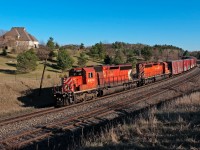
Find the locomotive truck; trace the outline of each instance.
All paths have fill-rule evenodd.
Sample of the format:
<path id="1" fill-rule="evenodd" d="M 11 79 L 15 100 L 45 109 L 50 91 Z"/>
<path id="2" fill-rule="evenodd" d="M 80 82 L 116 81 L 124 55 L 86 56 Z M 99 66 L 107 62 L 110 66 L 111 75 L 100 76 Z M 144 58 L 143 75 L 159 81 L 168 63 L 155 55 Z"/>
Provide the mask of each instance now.
<path id="1" fill-rule="evenodd" d="M 61 79 L 61 85 L 53 88 L 53 93 L 55 100 L 55 106 L 63 106 L 90 100 L 94 98 L 110 94 L 124 90 L 154 82 L 158 80 L 170 77 L 175 75 L 180 74 L 193 68 L 196 66 L 196 59 L 191 57 L 182 59 L 163 62 L 141 62 L 135 65 L 136 70 L 134 70 L 132 65 L 128 64 L 116 65 L 105 65 L 91 66 L 80 68 L 74 68 L 69 71 L 69 77 L 65 77 Z"/>

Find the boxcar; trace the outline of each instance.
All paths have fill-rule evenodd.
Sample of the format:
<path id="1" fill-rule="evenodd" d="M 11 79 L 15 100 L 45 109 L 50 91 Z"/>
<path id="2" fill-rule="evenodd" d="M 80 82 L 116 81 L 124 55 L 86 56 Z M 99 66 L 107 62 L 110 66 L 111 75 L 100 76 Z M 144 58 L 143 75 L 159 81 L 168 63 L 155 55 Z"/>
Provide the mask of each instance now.
<path id="1" fill-rule="evenodd" d="M 183 63 L 184 71 L 188 71 L 191 67 L 191 59 L 183 59 Z"/>
<path id="2" fill-rule="evenodd" d="M 196 59 L 194 58 L 192 59 L 191 60 L 191 68 L 195 67 L 196 65 Z"/>
<path id="3" fill-rule="evenodd" d="M 171 73 L 173 75 L 179 74 L 183 72 L 183 60 L 175 60 L 171 61 L 168 61 L 168 66 Z"/>

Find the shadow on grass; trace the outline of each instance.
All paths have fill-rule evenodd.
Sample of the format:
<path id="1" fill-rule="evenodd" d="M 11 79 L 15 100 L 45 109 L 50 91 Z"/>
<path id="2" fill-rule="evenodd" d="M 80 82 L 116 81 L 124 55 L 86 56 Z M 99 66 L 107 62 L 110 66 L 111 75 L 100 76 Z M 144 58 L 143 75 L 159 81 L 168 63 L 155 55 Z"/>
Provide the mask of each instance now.
<path id="1" fill-rule="evenodd" d="M 14 63 L 6 63 L 6 65 L 14 67 L 16 67 L 16 64 Z"/>
<path id="2" fill-rule="evenodd" d="M 18 100 L 24 104 L 23 107 L 27 107 L 42 108 L 46 107 L 53 106 L 54 98 L 53 100 L 52 88 L 51 87 L 47 88 L 42 88 L 40 96 L 39 93 L 39 89 L 29 90 L 27 90 L 21 94 L 25 96 L 18 97 Z"/>
<path id="3" fill-rule="evenodd" d="M 58 68 L 57 64 L 53 64 L 47 63 L 47 66 L 53 69 L 58 70 L 59 70 L 59 66 Z"/>
<path id="4" fill-rule="evenodd" d="M 6 69 L 0 69 L 0 73 L 10 74 L 15 75 L 16 74 L 16 70 Z"/>
<path id="5" fill-rule="evenodd" d="M 16 57 L 8 54 L 10 54 L 9 51 L 7 56 L 6 54 L 6 56 L 1 53 L 0 52 L 0 56 L 5 58 L 12 59 L 16 59 Z"/>
<path id="6" fill-rule="evenodd" d="M 48 69 L 46 70 L 48 71 L 57 73 L 61 73 L 62 72 L 58 70 Z"/>

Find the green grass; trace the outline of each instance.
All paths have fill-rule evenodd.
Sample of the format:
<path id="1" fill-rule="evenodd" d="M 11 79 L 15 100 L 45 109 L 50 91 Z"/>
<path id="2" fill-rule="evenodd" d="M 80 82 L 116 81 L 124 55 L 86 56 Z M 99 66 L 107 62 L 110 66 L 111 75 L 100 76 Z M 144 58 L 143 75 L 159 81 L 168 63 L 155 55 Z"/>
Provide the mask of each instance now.
<path id="1" fill-rule="evenodd" d="M 16 60 L 17 55 L 15 54 L 8 53 L 8 55 L 6 56 L 0 56 L 0 77 L 8 78 L 11 77 L 15 77 L 28 78 L 37 79 L 41 78 L 42 73 L 43 71 L 44 65 L 44 61 L 38 61 L 38 65 L 35 71 L 29 73 L 23 74 L 15 74 L 17 61 Z M 66 72 L 62 73 L 62 71 L 58 69 L 57 70 L 54 66 L 56 66 L 56 63 L 54 62 L 47 61 L 48 64 L 45 71 L 45 77 L 55 78 L 60 77 L 58 76 L 68 73 Z M 73 66 L 77 66 L 78 58 L 81 52 L 82 51 L 67 50 L 69 55 L 75 60 L 75 64 L 74 62 Z M 89 60 L 86 65 L 89 66 L 93 65 L 97 65 L 102 64 L 98 61 L 93 61 L 93 59 L 89 58 Z M 50 66 L 52 65 L 53 63 L 53 66 Z"/>

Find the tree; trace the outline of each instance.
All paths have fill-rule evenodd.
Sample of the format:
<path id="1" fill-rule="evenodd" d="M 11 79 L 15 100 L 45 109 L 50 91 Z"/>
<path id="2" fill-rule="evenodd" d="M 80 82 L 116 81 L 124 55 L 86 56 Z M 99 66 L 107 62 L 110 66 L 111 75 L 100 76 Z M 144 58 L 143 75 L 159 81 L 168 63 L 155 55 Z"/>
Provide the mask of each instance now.
<path id="1" fill-rule="evenodd" d="M 36 54 L 39 59 L 40 60 L 44 60 L 49 59 L 49 57 L 51 50 L 50 50 L 47 48 L 46 47 L 42 48 L 41 47 L 38 49 L 36 49 Z"/>
<path id="2" fill-rule="evenodd" d="M 58 49 L 60 48 L 60 45 L 57 43 L 55 43 L 55 48 Z"/>
<path id="3" fill-rule="evenodd" d="M 101 43 L 97 43 L 93 46 L 92 47 L 90 50 L 89 55 L 96 58 L 103 59 L 105 58 L 106 52 L 104 47 L 102 43 L 100 42 Z"/>
<path id="4" fill-rule="evenodd" d="M 126 44 L 127 43 L 121 42 L 116 41 L 115 43 L 112 43 L 112 47 L 115 49 L 119 49 L 123 48 Z"/>
<path id="5" fill-rule="evenodd" d="M 108 55 L 106 55 L 104 59 L 104 63 L 107 64 L 112 64 L 112 57 L 111 57 Z"/>
<path id="6" fill-rule="evenodd" d="M 57 53 L 55 51 L 51 50 L 49 54 L 49 59 L 51 59 L 52 61 L 53 57 L 57 57 Z"/>
<path id="7" fill-rule="evenodd" d="M 55 45 L 54 40 L 51 36 L 47 42 L 46 46 L 50 48 L 50 49 L 54 49 L 55 47 Z"/>
<path id="8" fill-rule="evenodd" d="M 189 56 L 189 52 L 186 50 L 185 52 L 184 50 L 183 56 Z"/>
<path id="9" fill-rule="evenodd" d="M 83 67 L 85 66 L 88 60 L 85 54 L 86 53 L 80 53 L 80 57 L 78 57 L 78 66 Z"/>
<path id="10" fill-rule="evenodd" d="M 61 50 L 58 52 L 57 65 L 62 71 L 65 71 L 66 69 L 70 69 L 72 66 L 74 62 L 73 58 L 71 58 L 67 52 L 68 51 L 62 50 Z"/>
<path id="11" fill-rule="evenodd" d="M 82 44 L 81 42 L 80 49 L 84 49 L 85 48 L 83 42 Z"/>
<path id="12" fill-rule="evenodd" d="M 144 47 L 141 51 L 141 53 L 146 61 L 150 59 L 152 56 L 152 51 L 151 47 L 148 46 Z"/>
<path id="13" fill-rule="evenodd" d="M 136 57 L 132 56 L 133 57 L 130 57 L 127 59 L 127 63 L 131 63 L 133 68 L 135 68 L 137 61 Z"/>
<path id="14" fill-rule="evenodd" d="M 115 56 L 113 63 L 117 65 L 119 64 L 123 64 L 125 61 L 123 52 L 121 50 L 117 50 L 119 51 L 116 51 Z"/>
<path id="15" fill-rule="evenodd" d="M 36 55 L 33 49 L 31 49 L 22 53 L 17 56 L 17 64 L 16 69 L 17 67 L 17 72 L 22 73 L 27 73 L 35 70 L 36 69 L 38 57 Z"/>

